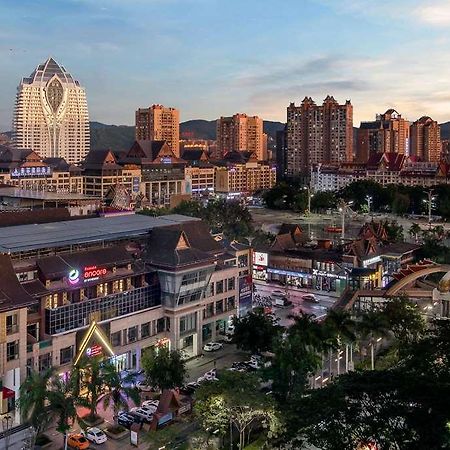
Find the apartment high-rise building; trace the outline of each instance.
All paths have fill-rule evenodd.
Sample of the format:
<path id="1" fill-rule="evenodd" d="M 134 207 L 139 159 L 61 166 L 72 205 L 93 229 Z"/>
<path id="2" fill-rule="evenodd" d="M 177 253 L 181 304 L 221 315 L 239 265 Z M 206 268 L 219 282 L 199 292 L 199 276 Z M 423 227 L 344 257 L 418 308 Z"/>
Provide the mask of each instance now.
<path id="1" fill-rule="evenodd" d="M 383 114 L 376 115 L 376 121 L 362 122 L 357 134 L 357 158 L 358 162 L 367 162 L 371 155 L 378 153 L 397 153 L 409 155 L 409 122 L 405 119 L 394 109 L 389 109 Z"/>
<path id="2" fill-rule="evenodd" d="M 140 108 L 136 111 L 135 122 L 135 130 L 136 140 L 166 141 L 169 146 L 176 156 L 180 158 L 179 137 L 179 110 L 171 107 L 165 107 L 161 105 L 153 105 L 148 108 Z"/>
<path id="3" fill-rule="evenodd" d="M 248 116 L 245 114 L 238 113 L 230 117 L 222 117 L 217 120 L 216 128 L 217 132 L 217 154 L 221 157 L 228 153 L 235 151 L 245 151 L 254 152 L 259 160 L 267 160 L 267 151 L 265 148 L 263 132 L 263 120 L 257 116 Z"/>
<path id="4" fill-rule="evenodd" d="M 16 99 L 13 122 L 13 145 L 20 149 L 30 149 L 36 152 L 43 158 L 55 157 L 64 158 L 67 162 L 72 163 L 81 161 L 89 151 L 90 145 L 89 123 L 87 103 L 85 90 L 76 79 L 52 58 L 48 58 L 44 63 L 38 65 L 34 72 L 27 78 L 23 78 L 19 84 Z"/>
<path id="5" fill-rule="evenodd" d="M 411 124 L 410 131 L 410 155 L 418 157 L 424 161 L 440 161 L 441 158 L 442 148 L 440 133 L 440 127 L 438 123 L 427 116 L 424 116 Z"/>
<path id="6" fill-rule="evenodd" d="M 318 105 L 309 97 L 305 97 L 300 106 L 291 103 L 287 109 L 286 142 L 286 175 L 290 177 L 309 173 L 310 167 L 315 164 L 324 163 L 338 164 L 353 159 L 353 107 L 349 99 L 342 106 L 331 96 L 327 96 L 322 105 Z"/>

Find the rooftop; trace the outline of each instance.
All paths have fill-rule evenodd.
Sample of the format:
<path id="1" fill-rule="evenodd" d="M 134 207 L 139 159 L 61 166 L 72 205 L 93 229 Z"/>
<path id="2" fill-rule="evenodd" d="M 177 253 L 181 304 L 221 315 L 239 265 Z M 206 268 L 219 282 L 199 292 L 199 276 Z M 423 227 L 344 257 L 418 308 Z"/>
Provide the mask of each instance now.
<path id="1" fill-rule="evenodd" d="M 99 197 L 88 196 L 83 194 L 75 193 L 64 193 L 41 191 L 33 190 L 29 190 L 12 187 L 0 187 L 0 197 L 7 197 L 27 199 L 32 199 L 46 201 L 53 201 L 76 200 L 95 200 Z"/>
<path id="2" fill-rule="evenodd" d="M 143 235 L 154 228 L 194 221 L 199 219 L 175 214 L 157 217 L 130 214 L 121 216 L 105 217 L 82 219 L 74 221 L 63 221 L 51 223 L 19 225 L 2 228 L 0 235 L 0 252 L 11 253 L 34 250 L 51 247 L 58 247 L 81 243 L 106 241 Z"/>

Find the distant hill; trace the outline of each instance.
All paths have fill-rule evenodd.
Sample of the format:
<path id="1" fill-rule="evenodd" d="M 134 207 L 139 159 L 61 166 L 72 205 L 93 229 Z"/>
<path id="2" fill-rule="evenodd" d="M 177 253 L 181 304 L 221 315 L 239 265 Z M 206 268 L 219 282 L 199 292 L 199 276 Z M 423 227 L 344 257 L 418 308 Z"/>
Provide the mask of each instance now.
<path id="1" fill-rule="evenodd" d="M 118 151 L 128 150 L 133 143 L 135 134 L 134 130 L 134 126 L 124 126 L 108 125 L 97 122 L 91 122 L 91 147 L 93 150 L 109 148 Z M 212 140 L 216 139 L 216 120 L 209 121 L 200 119 L 196 119 L 180 123 L 180 138 L 197 139 L 205 139 Z M 284 123 L 269 121 L 264 121 L 264 131 L 275 140 L 276 135 L 276 131 L 284 129 Z"/>
<path id="2" fill-rule="evenodd" d="M 448 122 L 447 122 L 440 124 L 441 134 L 441 139 L 449 140 L 450 138 L 450 121 Z"/>

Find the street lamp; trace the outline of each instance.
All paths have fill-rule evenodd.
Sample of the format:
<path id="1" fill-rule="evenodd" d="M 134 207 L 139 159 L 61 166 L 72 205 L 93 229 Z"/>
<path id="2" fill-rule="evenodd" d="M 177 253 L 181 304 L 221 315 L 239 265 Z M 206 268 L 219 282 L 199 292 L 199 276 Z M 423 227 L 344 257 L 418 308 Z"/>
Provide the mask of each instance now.
<path id="1" fill-rule="evenodd" d="M 428 204 L 428 221 L 430 229 L 431 227 L 431 223 L 432 211 L 433 206 L 434 208 L 433 201 L 434 201 L 436 197 L 433 196 L 433 191 L 431 188 L 428 192 L 427 190 L 427 199 L 424 199 L 423 202 Z"/>
<path id="2" fill-rule="evenodd" d="M 8 450 L 9 446 L 10 431 L 12 427 L 13 422 L 13 418 L 8 414 L 4 414 L 1 418 L 2 430 L 4 435 L 5 445 L 5 450 Z"/>
<path id="3" fill-rule="evenodd" d="M 346 202 L 342 201 L 338 210 L 341 214 L 341 238 L 343 242 L 345 238 L 345 215 L 347 211 L 347 210 L 353 203 L 353 201 Z"/>
<path id="4" fill-rule="evenodd" d="M 314 195 L 315 194 L 311 193 L 311 190 L 309 186 L 304 186 L 303 189 L 307 191 L 308 201 L 308 213 L 312 212 L 311 211 L 311 200 Z"/>
<path id="5" fill-rule="evenodd" d="M 366 199 L 368 208 L 368 212 L 370 215 L 371 211 L 371 208 L 373 197 L 368 195 L 366 195 L 365 199 Z"/>

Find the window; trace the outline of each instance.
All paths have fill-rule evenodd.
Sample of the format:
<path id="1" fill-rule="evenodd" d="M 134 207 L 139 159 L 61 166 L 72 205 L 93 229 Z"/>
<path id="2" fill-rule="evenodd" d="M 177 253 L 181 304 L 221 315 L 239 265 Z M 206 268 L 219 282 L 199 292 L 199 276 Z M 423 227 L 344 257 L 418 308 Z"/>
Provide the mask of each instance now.
<path id="1" fill-rule="evenodd" d="M 208 286 L 207 292 L 207 296 L 209 297 L 214 296 L 214 284 L 212 281 Z"/>
<path id="2" fill-rule="evenodd" d="M 196 313 L 194 313 L 181 317 L 180 322 L 180 333 L 183 333 L 197 329 L 196 328 Z"/>
<path id="3" fill-rule="evenodd" d="M 226 299 L 226 310 L 229 311 L 235 308 L 235 296 L 232 296 Z"/>
<path id="4" fill-rule="evenodd" d="M 226 290 L 234 290 L 235 288 L 235 278 L 233 277 L 227 280 L 228 289 Z"/>
<path id="5" fill-rule="evenodd" d="M 73 351 L 74 347 L 72 346 L 68 347 L 67 347 L 60 350 L 60 364 L 65 364 L 71 362 L 71 361 L 73 358 Z"/>
<path id="6" fill-rule="evenodd" d="M 19 341 L 15 341 L 11 342 L 7 342 L 7 361 L 9 361 L 14 360 L 19 358 Z"/>
<path id="7" fill-rule="evenodd" d="M 121 333 L 120 331 L 113 333 L 111 333 L 111 343 L 113 347 L 122 345 L 121 344 Z"/>
<path id="8" fill-rule="evenodd" d="M 6 331 L 7 335 L 10 335 L 18 332 L 18 315 L 16 314 L 11 314 L 13 315 L 6 316 Z"/>
<path id="9" fill-rule="evenodd" d="M 203 318 L 206 319 L 212 317 L 214 314 L 214 302 L 212 302 L 208 304 L 207 303 L 206 307 L 203 312 Z"/>
<path id="10" fill-rule="evenodd" d="M 191 273 L 183 275 L 182 281 L 181 285 L 184 286 L 200 282 L 204 282 L 206 279 L 207 272 L 206 270 L 202 270 L 200 271 Z"/>
<path id="11" fill-rule="evenodd" d="M 202 293 L 201 291 L 197 291 L 197 292 L 186 294 L 180 296 L 178 301 L 178 305 L 182 305 L 188 303 L 200 300 L 202 295 Z"/>
<path id="12" fill-rule="evenodd" d="M 220 294 L 224 292 L 224 285 L 223 280 L 216 282 L 216 294 Z"/>
<path id="13" fill-rule="evenodd" d="M 216 314 L 220 314 L 224 312 L 223 305 L 223 300 L 221 300 L 216 302 Z"/>
<path id="14" fill-rule="evenodd" d="M 51 368 L 52 366 L 52 353 L 50 352 L 39 356 L 39 372 L 42 372 Z"/>
<path id="15" fill-rule="evenodd" d="M 157 331 L 158 333 L 166 331 L 166 329 L 165 318 L 161 318 L 157 320 Z"/>
<path id="16" fill-rule="evenodd" d="M 137 340 L 138 336 L 138 328 L 139 327 L 135 326 L 128 329 L 128 343 L 134 342 Z"/>
<path id="17" fill-rule="evenodd" d="M 150 336 L 150 323 L 148 322 L 141 325 L 141 339 L 142 339 L 146 338 Z"/>

